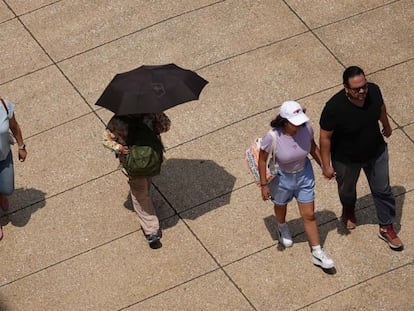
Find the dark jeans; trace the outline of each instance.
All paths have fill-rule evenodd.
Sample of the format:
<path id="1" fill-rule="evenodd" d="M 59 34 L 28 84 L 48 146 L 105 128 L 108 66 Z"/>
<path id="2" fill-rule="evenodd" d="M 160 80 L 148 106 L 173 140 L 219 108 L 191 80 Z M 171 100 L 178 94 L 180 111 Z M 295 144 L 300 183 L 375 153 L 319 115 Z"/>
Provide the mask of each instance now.
<path id="1" fill-rule="evenodd" d="M 344 209 L 353 209 L 355 206 L 357 196 L 356 191 L 356 186 L 360 173 L 361 169 L 363 169 L 369 184 L 371 192 L 373 197 L 379 223 L 381 227 L 394 223 L 396 211 L 395 206 L 395 199 L 390 187 L 389 180 L 388 153 L 388 149 L 385 147 L 385 151 L 377 157 L 365 163 L 344 163 L 333 160 L 332 163 L 334 169 L 336 173 L 336 178 L 338 186 L 338 191 L 341 203 Z"/>

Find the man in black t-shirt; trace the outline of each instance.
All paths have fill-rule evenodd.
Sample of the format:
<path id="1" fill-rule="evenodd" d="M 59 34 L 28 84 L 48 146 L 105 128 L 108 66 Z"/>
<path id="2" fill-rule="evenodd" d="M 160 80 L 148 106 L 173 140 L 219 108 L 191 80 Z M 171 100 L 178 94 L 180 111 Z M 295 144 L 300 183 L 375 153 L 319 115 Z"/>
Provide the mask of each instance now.
<path id="1" fill-rule="evenodd" d="M 336 178 L 340 200 L 343 208 L 342 215 L 342 220 L 348 229 L 354 229 L 356 225 L 355 209 L 356 197 L 356 185 L 362 168 L 368 181 L 374 201 L 380 226 L 379 231 L 379 237 L 388 243 L 391 249 L 398 251 L 403 250 L 403 244 L 392 227 L 395 220 L 395 200 L 389 184 L 388 151 L 383 136 L 390 137 L 392 130 L 386 113 L 386 109 L 380 89 L 376 84 L 367 82 L 363 69 L 352 65 L 343 72 L 343 82 L 344 88 L 333 96 L 326 104 L 322 112 L 320 120 L 320 145 L 324 176 L 329 179 Z M 378 120 L 383 126 L 382 132 L 380 129 Z"/>

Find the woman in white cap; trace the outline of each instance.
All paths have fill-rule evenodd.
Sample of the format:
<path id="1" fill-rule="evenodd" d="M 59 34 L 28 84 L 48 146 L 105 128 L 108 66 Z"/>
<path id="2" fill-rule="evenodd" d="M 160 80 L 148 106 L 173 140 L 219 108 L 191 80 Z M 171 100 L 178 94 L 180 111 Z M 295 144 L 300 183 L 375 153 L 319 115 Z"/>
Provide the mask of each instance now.
<path id="1" fill-rule="evenodd" d="M 314 140 L 313 131 L 308 118 L 299 103 L 292 101 L 286 101 L 281 105 L 280 112 L 270 125 L 276 137 L 276 144 L 273 143 L 274 139 L 271 133 L 267 133 L 262 139 L 259 157 L 259 170 L 261 185 L 261 191 L 263 200 L 271 199 L 273 203 L 278 227 L 279 242 L 285 247 L 291 247 L 293 243 L 291 235 L 286 221 L 287 205 L 292 199 L 296 198 L 302 218 L 311 249 L 313 263 L 325 269 L 330 269 L 334 267 L 334 263 L 325 253 L 321 247 L 318 229 L 314 213 L 314 195 L 315 180 L 313 170 L 308 156 L 309 152 L 320 166 L 321 164 L 320 152 Z M 266 163 L 269 153 L 273 155 L 275 151 L 275 160 L 278 165 L 278 174 L 269 184 L 266 178 Z M 274 144 L 274 150 L 271 149 Z"/>

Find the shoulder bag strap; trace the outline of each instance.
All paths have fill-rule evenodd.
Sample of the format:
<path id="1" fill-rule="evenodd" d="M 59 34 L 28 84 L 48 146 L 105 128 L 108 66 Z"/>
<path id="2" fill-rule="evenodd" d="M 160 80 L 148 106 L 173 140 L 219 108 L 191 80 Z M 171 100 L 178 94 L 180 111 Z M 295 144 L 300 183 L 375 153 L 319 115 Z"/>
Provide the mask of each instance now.
<path id="1" fill-rule="evenodd" d="M 276 143 L 277 137 L 275 132 L 272 128 L 269 132 L 271 135 L 273 139 L 272 142 L 271 151 L 272 149 L 272 155 L 273 163 L 276 163 L 276 151 L 277 141 Z"/>
<path id="2" fill-rule="evenodd" d="M 8 117 L 9 111 L 6 104 L 3 99 L 4 98 L 0 98 L 1 101 L 7 113 L 7 117 Z"/>

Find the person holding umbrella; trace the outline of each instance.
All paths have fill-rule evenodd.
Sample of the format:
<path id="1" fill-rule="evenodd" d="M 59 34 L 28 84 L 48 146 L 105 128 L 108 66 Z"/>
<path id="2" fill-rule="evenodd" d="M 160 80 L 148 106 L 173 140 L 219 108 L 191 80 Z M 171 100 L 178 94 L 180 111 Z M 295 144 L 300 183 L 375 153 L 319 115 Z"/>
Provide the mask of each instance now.
<path id="1" fill-rule="evenodd" d="M 128 170 L 128 166 L 132 157 L 136 152 L 134 141 L 139 141 L 142 147 L 144 141 L 148 143 L 155 135 L 158 142 L 159 160 L 162 161 L 162 154 L 163 148 L 160 135 L 170 129 L 171 122 L 163 111 L 182 103 L 197 99 L 201 91 L 208 82 L 194 72 L 179 67 L 174 64 L 153 66 L 142 66 L 134 70 L 116 75 L 101 95 L 96 104 L 106 108 L 115 113 L 107 125 L 103 138 L 103 145 L 115 152 L 119 159 L 124 172 L 128 177 L 133 207 L 136 212 L 144 234 L 151 248 L 155 249 L 162 246 L 160 241 L 161 235 L 160 224 L 150 194 L 150 188 L 153 176 L 159 174 L 159 168 L 148 174 L 132 174 L 132 170 Z"/>
<path id="2" fill-rule="evenodd" d="M 124 116 L 113 116 L 109 122 L 103 136 L 103 142 L 105 146 L 115 152 L 120 161 L 122 167 L 127 158 L 129 151 L 128 143 L 129 125 L 135 121 L 140 123 L 140 119 L 151 130 L 155 132 L 161 141 L 160 134 L 169 131 L 171 122 L 168 117 L 163 113 L 155 113 L 151 114 L 147 114 L 139 114 Z M 159 248 L 161 245 L 160 241 L 161 235 L 159 220 L 150 195 L 151 176 L 129 176 L 125 169 L 123 171 L 128 177 L 128 182 L 130 186 L 130 190 L 133 207 L 136 212 L 145 236 L 151 248 Z"/>

